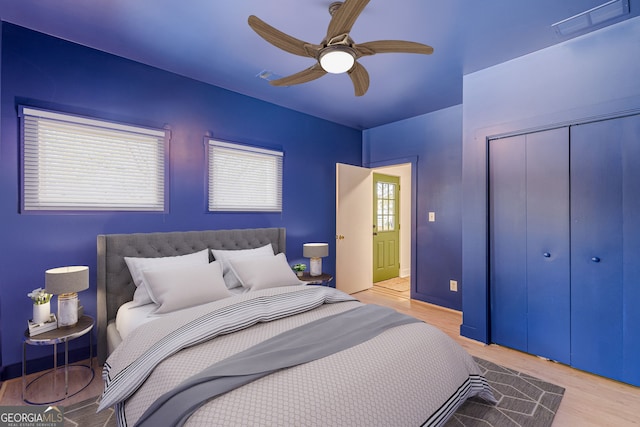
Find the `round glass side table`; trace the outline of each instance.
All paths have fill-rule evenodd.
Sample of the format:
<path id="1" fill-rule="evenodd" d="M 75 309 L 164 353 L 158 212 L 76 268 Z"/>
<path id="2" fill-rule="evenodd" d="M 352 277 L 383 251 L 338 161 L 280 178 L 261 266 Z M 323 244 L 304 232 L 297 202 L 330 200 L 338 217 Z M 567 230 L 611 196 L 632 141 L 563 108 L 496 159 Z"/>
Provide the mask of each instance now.
<path id="1" fill-rule="evenodd" d="M 93 343 L 91 332 L 95 323 L 92 317 L 84 315 L 80 317 L 77 324 L 71 327 L 64 327 L 45 332 L 34 336 L 30 336 L 28 328 L 25 332 L 23 344 L 22 383 L 22 398 L 25 403 L 41 405 L 59 402 L 78 393 L 86 388 L 93 380 L 95 373 L 91 364 L 93 356 Z M 43 373 L 27 383 L 27 360 L 26 353 L 27 345 L 41 346 L 46 345 L 54 345 L 54 367 Z M 89 333 L 89 365 L 77 364 L 70 365 L 68 343 L 73 340 Z M 58 343 L 64 343 L 64 366 L 58 366 L 58 356 L 57 347 Z M 47 395 L 48 397 L 43 401 L 29 398 L 28 394 L 30 390 L 37 390 L 38 396 Z M 69 389 L 69 380 L 72 376 L 73 389 Z"/>
<path id="2" fill-rule="evenodd" d="M 326 287 L 333 279 L 333 275 L 327 273 L 323 273 L 317 276 L 312 276 L 307 271 L 300 276 L 297 276 L 299 280 L 306 282 L 309 284 L 325 285 Z"/>

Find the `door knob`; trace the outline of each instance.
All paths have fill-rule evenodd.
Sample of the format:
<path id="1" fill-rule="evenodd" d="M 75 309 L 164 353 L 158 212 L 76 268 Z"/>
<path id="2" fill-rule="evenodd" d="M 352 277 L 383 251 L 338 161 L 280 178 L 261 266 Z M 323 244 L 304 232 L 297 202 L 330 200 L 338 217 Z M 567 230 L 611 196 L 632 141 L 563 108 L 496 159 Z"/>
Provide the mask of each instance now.
<path id="1" fill-rule="evenodd" d="M 542 255 L 546 258 L 548 258 L 552 255 L 550 253 L 546 252 Z"/>
<path id="2" fill-rule="evenodd" d="M 592 257 L 591 260 L 596 263 L 600 262 L 600 258 L 598 257 Z"/>

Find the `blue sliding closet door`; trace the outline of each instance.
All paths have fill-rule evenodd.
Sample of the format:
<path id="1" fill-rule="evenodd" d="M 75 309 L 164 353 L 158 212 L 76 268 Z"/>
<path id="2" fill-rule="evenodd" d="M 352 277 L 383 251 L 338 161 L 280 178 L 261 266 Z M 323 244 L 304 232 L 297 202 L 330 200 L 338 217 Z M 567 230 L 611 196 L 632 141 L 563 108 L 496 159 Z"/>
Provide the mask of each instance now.
<path id="1" fill-rule="evenodd" d="M 490 250 L 489 256 L 490 284 L 491 342 L 527 352 L 527 299 L 526 266 L 526 142 L 525 136 L 516 136 L 508 138 L 493 140 L 489 142 L 489 172 Z"/>
<path id="2" fill-rule="evenodd" d="M 556 360 L 593 373 L 640 386 L 640 114 L 489 141 L 489 246 L 491 337 L 492 342 Z"/>
<path id="3" fill-rule="evenodd" d="M 569 230 L 570 226 L 569 205 L 569 150 L 568 127 L 489 141 L 490 274 L 491 332 L 492 342 L 566 363 L 570 362 L 570 265 Z"/>
<path id="4" fill-rule="evenodd" d="M 571 127 L 571 174 L 572 248 L 571 271 L 572 280 L 571 325 L 572 365 L 577 368 L 640 386 L 640 308 L 640 167 L 640 116 L 632 116 Z"/>
<path id="5" fill-rule="evenodd" d="M 623 189 L 623 247 L 622 320 L 623 335 L 622 352 L 622 375 L 623 381 L 640 387 L 640 115 L 621 119 L 622 131 L 621 137 L 624 142 L 622 151 Z"/>
<path id="6" fill-rule="evenodd" d="M 569 131 L 567 127 L 546 131 L 526 135 L 527 157 L 527 268 L 526 272 L 528 299 L 528 352 L 567 364 L 570 363 L 570 207 L 569 160 Z"/>

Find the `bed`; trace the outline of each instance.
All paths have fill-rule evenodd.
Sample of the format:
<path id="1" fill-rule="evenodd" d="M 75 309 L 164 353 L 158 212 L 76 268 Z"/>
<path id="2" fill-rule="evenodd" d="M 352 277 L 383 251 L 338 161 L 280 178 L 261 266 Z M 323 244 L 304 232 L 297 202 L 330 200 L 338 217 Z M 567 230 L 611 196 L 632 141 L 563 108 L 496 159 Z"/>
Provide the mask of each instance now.
<path id="1" fill-rule="evenodd" d="M 367 305 L 333 288 L 295 283 L 286 274 L 294 275 L 286 264 L 286 234 L 283 228 L 98 235 L 98 356 L 105 382 L 100 408 L 114 406 L 119 425 L 186 425 L 190 426 L 271 425 L 348 425 L 387 426 L 442 425 L 468 397 L 477 396 L 493 402 L 490 388 L 472 358 L 454 341 L 434 327 L 383 307 Z M 152 304 L 136 307 L 156 310 L 152 321 L 139 322 L 129 331 L 117 326 L 119 309 L 139 297 L 140 287 L 131 259 L 157 262 L 198 257 L 200 263 L 204 253 L 210 263 L 144 271 Z M 187 291 L 176 298 L 176 290 L 192 289 L 181 278 L 198 283 L 200 276 L 224 276 L 224 286 L 218 278 L 215 287 L 230 287 L 226 265 L 242 285 L 203 303 L 182 303 Z M 266 248 L 274 253 L 264 256 L 225 258 L 228 254 L 253 253 Z"/>

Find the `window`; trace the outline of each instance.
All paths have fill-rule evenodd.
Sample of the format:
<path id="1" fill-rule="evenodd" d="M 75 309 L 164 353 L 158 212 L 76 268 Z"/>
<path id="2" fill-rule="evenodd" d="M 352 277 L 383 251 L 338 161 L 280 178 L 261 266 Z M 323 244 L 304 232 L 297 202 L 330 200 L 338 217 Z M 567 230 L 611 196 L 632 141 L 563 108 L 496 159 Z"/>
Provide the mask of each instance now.
<path id="1" fill-rule="evenodd" d="M 378 182 L 376 190 L 377 208 L 376 215 L 377 213 L 377 231 L 395 231 L 396 227 L 396 192 L 396 184 L 387 182 Z"/>
<path id="2" fill-rule="evenodd" d="M 164 211 L 165 147 L 167 132 L 163 130 L 154 130 L 26 107 L 21 107 L 23 171 L 22 183 L 23 211 Z"/>
<path id="3" fill-rule="evenodd" d="M 213 140 L 209 140 L 209 211 L 249 211 L 282 212 L 282 174 L 283 156 L 282 152 L 263 149 Z"/>

